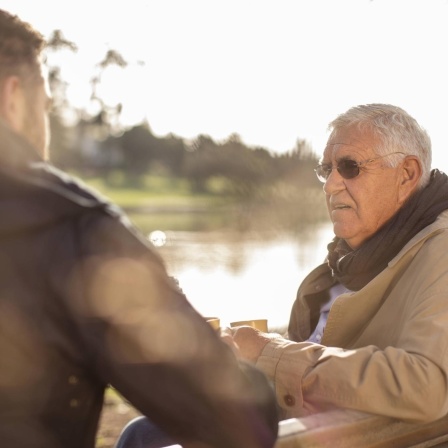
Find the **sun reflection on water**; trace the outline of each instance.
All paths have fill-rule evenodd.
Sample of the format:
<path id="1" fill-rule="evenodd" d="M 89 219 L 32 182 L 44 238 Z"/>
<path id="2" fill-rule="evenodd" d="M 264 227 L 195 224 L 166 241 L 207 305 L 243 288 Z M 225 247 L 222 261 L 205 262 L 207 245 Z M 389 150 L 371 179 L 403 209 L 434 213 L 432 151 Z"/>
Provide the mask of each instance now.
<path id="1" fill-rule="evenodd" d="M 219 316 L 223 325 L 235 320 L 268 318 L 270 328 L 283 328 L 288 323 L 290 311 L 300 282 L 312 269 L 323 261 L 326 254 L 326 246 L 333 236 L 331 224 L 326 223 L 317 226 L 310 232 L 299 238 L 286 235 L 265 235 L 251 236 L 231 233 L 189 232 L 177 232 L 171 236 L 166 236 L 171 242 L 159 249 L 166 262 L 170 275 L 176 277 L 191 303 L 202 315 Z"/>

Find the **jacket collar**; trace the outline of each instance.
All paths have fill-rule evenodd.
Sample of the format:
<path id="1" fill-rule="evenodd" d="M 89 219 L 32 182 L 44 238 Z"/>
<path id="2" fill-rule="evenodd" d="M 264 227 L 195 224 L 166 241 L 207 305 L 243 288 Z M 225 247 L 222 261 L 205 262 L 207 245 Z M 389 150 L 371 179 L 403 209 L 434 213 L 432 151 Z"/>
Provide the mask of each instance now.
<path id="1" fill-rule="evenodd" d="M 413 237 L 387 265 L 392 268 L 403 256 L 415 246 L 422 243 L 431 237 L 443 231 L 448 229 L 448 209 L 440 214 L 434 222 L 426 227 Z"/>

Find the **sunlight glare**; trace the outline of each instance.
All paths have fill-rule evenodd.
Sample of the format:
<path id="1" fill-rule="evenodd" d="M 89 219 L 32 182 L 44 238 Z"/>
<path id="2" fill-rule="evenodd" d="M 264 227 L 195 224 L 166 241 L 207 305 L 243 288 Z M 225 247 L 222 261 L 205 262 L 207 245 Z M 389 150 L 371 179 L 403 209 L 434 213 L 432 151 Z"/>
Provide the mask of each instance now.
<path id="1" fill-rule="evenodd" d="M 152 231 L 149 235 L 149 239 L 153 245 L 157 247 L 161 247 L 165 245 L 167 241 L 167 238 L 166 233 L 160 230 L 154 230 L 156 231 Z"/>

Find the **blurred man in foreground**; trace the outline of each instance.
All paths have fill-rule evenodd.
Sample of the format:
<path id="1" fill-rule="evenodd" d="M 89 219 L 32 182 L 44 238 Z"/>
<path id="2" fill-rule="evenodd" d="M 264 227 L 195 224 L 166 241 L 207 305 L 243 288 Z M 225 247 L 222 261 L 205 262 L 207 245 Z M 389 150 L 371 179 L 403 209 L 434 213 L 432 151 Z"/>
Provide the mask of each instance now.
<path id="1" fill-rule="evenodd" d="M 259 411 L 256 397 L 231 350 L 193 308 L 167 274 L 161 260 L 118 209 L 70 177 L 53 168 L 47 161 L 49 94 L 40 59 L 44 41 L 39 33 L 15 16 L 0 9 L 0 248 L 0 446 L 11 448 L 93 448 L 105 389 L 110 383 L 139 410 L 185 447 L 260 448 L 273 446 L 277 431 Z"/>
<path id="2" fill-rule="evenodd" d="M 431 170 L 431 145 L 429 137 L 412 116 L 398 107 L 385 104 L 370 104 L 354 107 L 337 117 L 330 125 L 331 133 L 316 173 L 323 186 L 329 213 L 336 237 L 329 245 L 327 261 L 309 274 L 299 288 L 289 322 L 289 339 L 269 337 L 248 327 L 236 329 L 233 335 L 243 357 L 256 363 L 275 383 L 277 399 L 283 410 L 283 417 L 304 415 L 333 408 L 345 408 L 413 421 L 430 421 L 443 417 L 448 411 L 448 213 L 448 176 L 437 170 Z"/>

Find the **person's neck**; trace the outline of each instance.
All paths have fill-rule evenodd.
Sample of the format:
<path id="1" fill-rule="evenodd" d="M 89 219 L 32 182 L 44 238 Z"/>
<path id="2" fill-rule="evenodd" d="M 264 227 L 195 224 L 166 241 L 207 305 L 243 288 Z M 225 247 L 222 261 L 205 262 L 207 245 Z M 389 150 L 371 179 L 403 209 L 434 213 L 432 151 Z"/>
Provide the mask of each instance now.
<path id="1" fill-rule="evenodd" d="M 34 161 L 41 161 L 43 160 L 36 149 L 31 145 L 25 137 L 15 131 L 11 127 L 1 116 L 0 119 L 0 163 L 5 163 L 13 165 L 20 165 L 31 160 Z"/>

